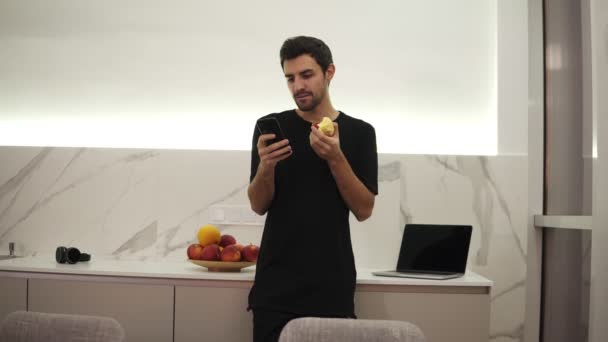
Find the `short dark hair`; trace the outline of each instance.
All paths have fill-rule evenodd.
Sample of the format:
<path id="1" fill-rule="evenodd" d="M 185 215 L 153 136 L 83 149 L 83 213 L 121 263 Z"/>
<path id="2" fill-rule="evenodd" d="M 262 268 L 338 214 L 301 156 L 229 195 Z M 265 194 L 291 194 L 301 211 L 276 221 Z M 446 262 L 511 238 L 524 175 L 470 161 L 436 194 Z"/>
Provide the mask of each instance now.
<path id="1" fill-rule="evenodd" d="M 296 58 L 302 55 L 307 54 L 314 58 L 315 60 L 320 66 L 323 72 L 327 71 L 328 66 L 333 63 L 332 55 L 328 46 L 321 40 L 317 38 L 305 36 L 290 37 L 284 42 L 280 50 L 280 56 L 281 66 L 283 69 L 284 61 Z"/>

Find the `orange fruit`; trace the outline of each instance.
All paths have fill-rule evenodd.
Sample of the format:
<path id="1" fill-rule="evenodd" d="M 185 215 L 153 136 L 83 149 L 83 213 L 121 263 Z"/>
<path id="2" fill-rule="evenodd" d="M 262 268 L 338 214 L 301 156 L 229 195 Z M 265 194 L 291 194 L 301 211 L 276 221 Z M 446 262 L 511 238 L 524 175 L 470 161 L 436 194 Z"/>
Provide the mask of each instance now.
<path id="1" fill-rule="evenodd" d="M 202 246 L 207 246 L 213 244 L 218 244 L 220 241 L 221 234 L 218 228 L 212 225 L 208 224 L 201 227 L 197 234 L 197 238 L 199 242 Z"/>

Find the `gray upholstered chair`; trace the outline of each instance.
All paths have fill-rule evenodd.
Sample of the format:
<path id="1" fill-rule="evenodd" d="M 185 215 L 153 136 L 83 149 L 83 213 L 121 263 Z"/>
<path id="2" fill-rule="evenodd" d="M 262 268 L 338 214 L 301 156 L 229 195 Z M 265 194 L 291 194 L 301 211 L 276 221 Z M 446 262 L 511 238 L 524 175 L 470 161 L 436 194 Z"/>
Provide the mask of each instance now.
<path id="1" fill-rule="evenodd" d="M 72 341 L 85 342 L 121 342 L 125 340 L 125 334 L 123 329 L 117 321 L 112 318 L 93 316 L 58 314 L 21 311 L 17 311 L 7 315 L 0 326 L 0 342 L 68 342 Z"/>
<path id="2" fill-rule="evenodd" d="M 385 320 L 351 319 L 317 318 L 307 317 L 292 320 L 283 329 L 280 336 L 279 342 L 394 342 L 425 342 L 425 338 L 420 329 L 415 325 L 409 322 Z"/>

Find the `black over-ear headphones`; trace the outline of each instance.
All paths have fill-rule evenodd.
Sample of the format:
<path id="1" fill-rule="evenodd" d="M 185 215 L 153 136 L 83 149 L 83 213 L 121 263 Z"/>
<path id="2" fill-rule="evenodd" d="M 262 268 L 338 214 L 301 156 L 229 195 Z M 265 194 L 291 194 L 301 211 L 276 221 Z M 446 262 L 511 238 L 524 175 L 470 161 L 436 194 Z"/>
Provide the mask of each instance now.
<path id="1" fill-rule="evenodd" d="M 67 262 L 69 264 L 74 264 L 80 262 L 88 261 L 92 258 L 90 254 L 82 253 L 76 248 L 72 247 L 68 248 L 61 246 L 56 248 L 56 262 L 63 264 Z"/>

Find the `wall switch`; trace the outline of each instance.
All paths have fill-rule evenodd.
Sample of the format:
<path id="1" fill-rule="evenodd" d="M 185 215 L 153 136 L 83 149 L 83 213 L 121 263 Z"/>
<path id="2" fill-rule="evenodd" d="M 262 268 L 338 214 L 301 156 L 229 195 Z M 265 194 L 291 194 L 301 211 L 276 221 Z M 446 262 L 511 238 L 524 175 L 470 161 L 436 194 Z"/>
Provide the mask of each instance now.
<path id="1" fill-rule="evenodd" d="M 225 210 L 225 219 L 227 222 L 240 223 L 241 221 L 241 208 L 238 206 L 226 206 L 224 210 Z"/>
<path id="2" fill-rule="evenodd" d="M 248 225 L 259 226 L 264 225 L 265 219 L 265 215 L 261 216 L 252 211 L 249 205 L 214 205 L 209 208 L 209 217 L 212 224 L 235 225 Z"/>
<path id="3" fill-rule="evenodd" d="M 210 216 L 212 221 L 215 222 L 220 222 L 224 220 L 225 218 L 224 210 L 221 208 L 220 208 L 214 207 L 216 208 L 211 208 L 211 211 Z"/>

